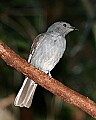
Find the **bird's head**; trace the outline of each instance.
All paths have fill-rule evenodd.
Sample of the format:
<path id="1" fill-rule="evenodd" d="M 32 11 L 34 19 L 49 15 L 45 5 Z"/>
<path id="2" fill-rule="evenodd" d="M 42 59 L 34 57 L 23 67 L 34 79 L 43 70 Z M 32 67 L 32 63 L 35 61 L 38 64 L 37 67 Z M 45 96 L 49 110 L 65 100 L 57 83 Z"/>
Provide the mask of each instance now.
<path id="1" fill-rule="evenodd" d="M 71 26 L 69 23 L 63 22 L 56 22 L 50 26 L 47 31 L 47 32 L 60 33 L 60 34 L 65 36 L 66 35 L 70 32 L 77 29 L 74 28 L 76 27 Z"/>

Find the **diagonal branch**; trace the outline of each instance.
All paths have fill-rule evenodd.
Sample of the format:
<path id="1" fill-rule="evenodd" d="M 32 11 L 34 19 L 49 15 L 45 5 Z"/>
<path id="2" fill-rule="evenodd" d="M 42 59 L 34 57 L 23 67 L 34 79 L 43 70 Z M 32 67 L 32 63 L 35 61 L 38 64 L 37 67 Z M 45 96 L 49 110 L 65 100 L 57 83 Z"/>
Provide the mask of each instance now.
<path id="1" fill-rule="evenodd" d="M 0 42 L 0 55 L 1 57 L 6 63 L 12 67 L 13 67 L 24 74 L 25 75 L 32 79 L 37 83 L 54 94 L 58 96 L 63 99 L 63 100 L 80 108 L 84 111 L 91 115 L 92 117 L 96 118 L 96 104 L 91 100 L 89 98 L 82 95 L 67 87 L 61 83 L 56 80 L 52 78 L 51 78 L 43 72 L 32 66 L 31 64 L 27 63 L 27 61 L 23 59 L 7 46 L 1 41 Z"/>

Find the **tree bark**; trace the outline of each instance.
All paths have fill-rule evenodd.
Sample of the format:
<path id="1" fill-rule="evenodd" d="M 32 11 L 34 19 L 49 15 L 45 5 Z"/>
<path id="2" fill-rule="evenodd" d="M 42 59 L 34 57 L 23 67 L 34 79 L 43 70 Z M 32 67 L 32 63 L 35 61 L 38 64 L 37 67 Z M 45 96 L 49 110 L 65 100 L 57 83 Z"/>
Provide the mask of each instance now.
<path id="1" fill-rule="evenodd" d="M 96 104 L 91 100 L 89 98 L 82 95 L 67 87 L 58 81 L 53 78 L 51 78 L 43 72 L 34 67 L 25 60 L 23 59 L 12 50 L 6 45 L 1 41 L 0 42 L 0 55 L 3 60 L 8 64 L 6 65 L 11 65 L 9 66 L 13 67 L 24 74 L 25 75 L 29 77 L 29 78 L 33 80 L 40 85 L 51 92 L 55 95 L 59 96 L 61 98 L 65 101 L 76 106 L 80 108 L 84 111 L 91 115 L 92 117 L 96 118 Z"/>

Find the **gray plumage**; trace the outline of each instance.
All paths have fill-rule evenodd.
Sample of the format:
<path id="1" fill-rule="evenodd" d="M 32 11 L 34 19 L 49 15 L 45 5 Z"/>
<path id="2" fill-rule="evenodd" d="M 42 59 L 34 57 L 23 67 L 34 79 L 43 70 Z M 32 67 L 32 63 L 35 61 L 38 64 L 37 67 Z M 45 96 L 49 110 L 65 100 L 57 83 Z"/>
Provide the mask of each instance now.
<path id="1" fill-rule="evenodd" d="M 43 33 L 37 36 L 34 41 L 31 48 L 30 54 L 28 60 L 28 62 L 34 66 L 47 74 L 51 76 L 50 72 L 55 66 L 59 61 L 61 57 L 62 57 L 64 52 L 66 48 L 66 42 L 65 35 L 66 35 L 70 32 L 74 30 L 74 27 L 73 27 L 69 24 L 65 22 L 57 22 L 53 24 L 52 24 L 48 29 L 46 33 Z M 27 77 L 26 77 L 21 88 L 16 97 L 14 102 L 15 106 L 25 107 L 29 108 L 31 105 L 35 90 L 37 86 L 37 84 L 32 80 L 31 80 Z"/>

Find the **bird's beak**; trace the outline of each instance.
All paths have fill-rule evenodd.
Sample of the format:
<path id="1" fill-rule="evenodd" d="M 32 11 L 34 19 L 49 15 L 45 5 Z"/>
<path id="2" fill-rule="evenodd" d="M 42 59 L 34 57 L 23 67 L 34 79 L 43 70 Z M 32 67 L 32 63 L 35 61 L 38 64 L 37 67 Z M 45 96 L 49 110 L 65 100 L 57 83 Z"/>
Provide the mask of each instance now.
<path id="1" fill-rule="evenodd" d="M 78 29 L 72 26 L 70 26 L 70 29 L 77 30 L 78 30 Z"/>

